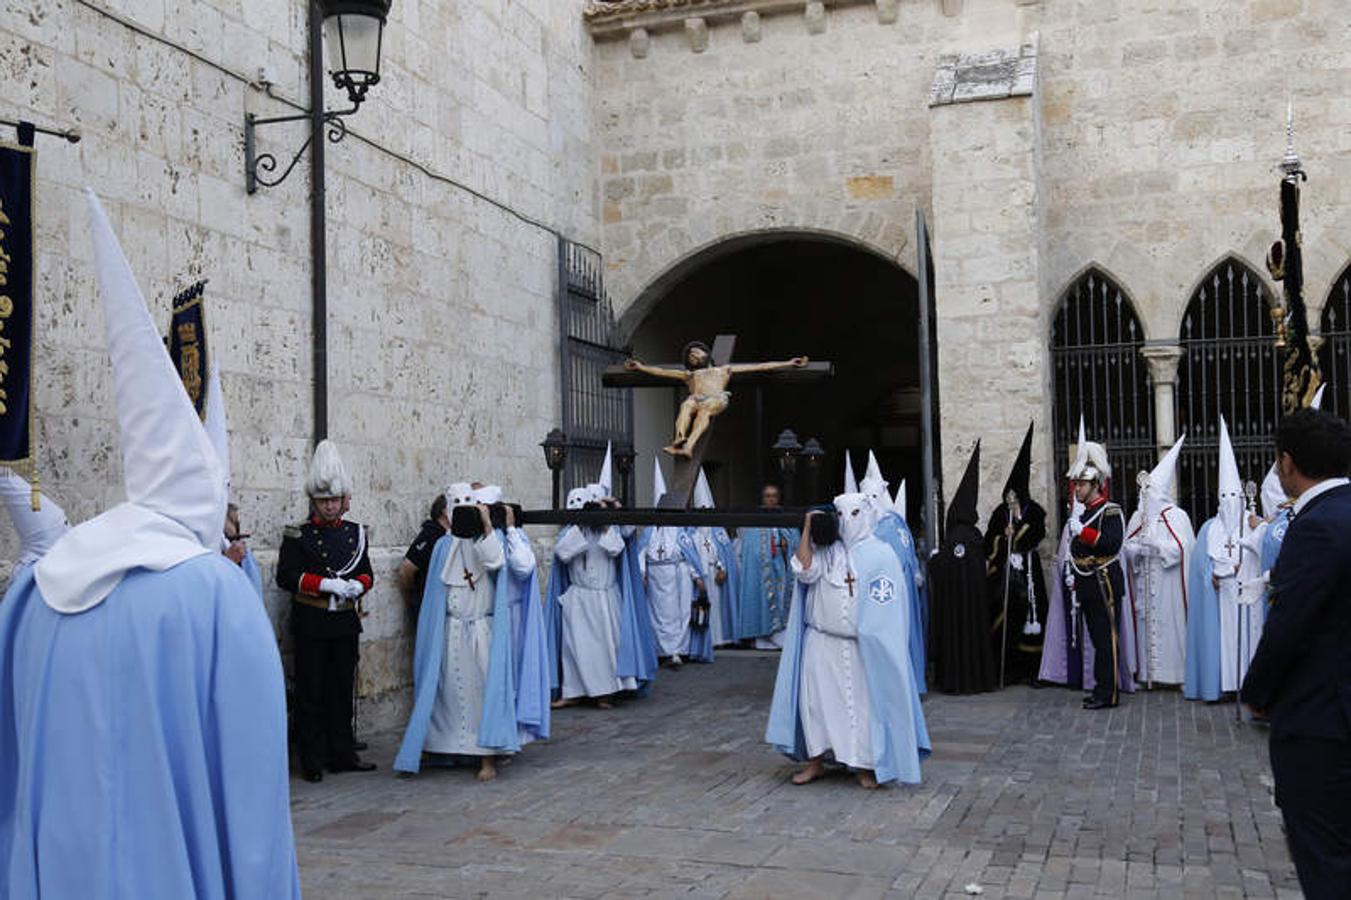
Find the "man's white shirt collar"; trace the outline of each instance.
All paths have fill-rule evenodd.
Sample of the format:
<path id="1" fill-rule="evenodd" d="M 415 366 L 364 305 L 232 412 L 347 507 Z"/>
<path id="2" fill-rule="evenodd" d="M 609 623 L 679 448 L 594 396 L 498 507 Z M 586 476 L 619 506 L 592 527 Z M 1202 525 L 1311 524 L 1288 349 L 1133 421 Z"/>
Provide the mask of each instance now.
<path id="1" fill-rule="evenodd" d="M 1295 502 L 1293 506 L 1292 515 L 1296 516 L 1315 498 L 1329 491 L 1351 483 L 1351 479 L 1341 477 L 1323 480 L 1305 491 Z"/>

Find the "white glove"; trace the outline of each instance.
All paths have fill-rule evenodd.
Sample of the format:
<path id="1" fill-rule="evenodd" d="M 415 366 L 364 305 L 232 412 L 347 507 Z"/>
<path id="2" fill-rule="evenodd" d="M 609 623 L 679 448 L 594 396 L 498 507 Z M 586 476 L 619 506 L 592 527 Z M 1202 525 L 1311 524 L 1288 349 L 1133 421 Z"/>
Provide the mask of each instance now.
<path id="1" fill-rule="evenodd" d="M 1022 572 L 1024 569 L 1024 560 L 1022 554 L 1014 553 L 1009 559 L 1009 566 L 1015 571 Z"/>
<path id="2" fill-rule="evenodd" d="M 355 579 L 340 579 L 343 589 L 339 591 L 340 595 L 350 600 L 360 597 L 365 591 L 364 585 L 359 581 Z"/>
<path id="3" fill-rule="evenodd" d="M 1068 526 L 1071 536 L 1077 539 L 1083 531 L 1085 527 L 1083 523 L 1076 514 L 1069 519 Z"/>
<path id="4" fill-rule="evenodd" d="M 319 584 L 319 590 L 321 594 L 346 597 L 346 580 L 338 578 L 323 578 Z"/>

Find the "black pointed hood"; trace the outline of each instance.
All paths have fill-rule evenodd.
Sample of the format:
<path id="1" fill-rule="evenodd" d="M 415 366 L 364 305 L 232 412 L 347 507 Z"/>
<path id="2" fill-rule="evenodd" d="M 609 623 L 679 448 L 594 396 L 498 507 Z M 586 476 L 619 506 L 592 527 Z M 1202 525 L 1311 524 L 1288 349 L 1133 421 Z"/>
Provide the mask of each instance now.
<path id="1" fill-rule="evenodd" d="M 962 526 L 973 528 L 979 528 L 978 500 L 980 444 L 978 439 L 962 479 L 947 509 L 946 525 L 948 533 L 953 533 Z"/>
<path id="2" fill-rule="evenodd" d="M 1030 476 L 1032 444 L 1035 422 L 1030 422 L 1018 455 L 1008 478 L 1001 492 L 1000 498 L 1001 502 L 1005 499 L 1010 491 L 1015 492 L 1020 503 L 1025 505 L 1030 500 Z"/>

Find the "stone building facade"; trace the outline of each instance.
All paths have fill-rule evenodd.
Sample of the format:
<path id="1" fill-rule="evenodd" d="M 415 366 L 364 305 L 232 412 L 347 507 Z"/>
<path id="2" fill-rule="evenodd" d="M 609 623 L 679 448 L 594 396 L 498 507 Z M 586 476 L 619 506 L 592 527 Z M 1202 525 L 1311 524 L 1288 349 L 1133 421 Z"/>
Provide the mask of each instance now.
<path id="1" fill-rule="evenodd" d="M 499 482 L 529 506 L 546 502 L 549 484 L 537 443 L 560 416 L 556 289 L 558 236 L 598 248 L 623 328 L 634 333 L 676 284 L 734 242 L 804 236 L 849 244 L 916 276 L 916 209 L 930 221 L 936 289 L 943 475 L 951 482 L 977 437 L 984 440 L 986 498 L 996 491 L 1028 420 L 1051 420 L 1051 323 L 1066 288 L 1090 268 L 1110 276 L 1135 307 L 1153 368 L 1159 444 L 1170 440 L 1178 337 L 1188 298 L 1215 262 L 1233 255 L 1256 272 L 1277 229 L 1275 163 L 1283 152 L 1286 97 L 1293 96 L 1297 142 L 1310 174 L 1303 217 L 1307 292 L 1313 322 L 1351 257 L 1351 23 L 1344 0 L 555 0 L 394 0 L 382 78 L 341 143 L 327 147 L 330 425 L 358 484 L 351 515 L 371 525 L 379 584 L 366 625 L 360 689 L 370 724 L 397 722 L 409 678 L 410 624 L 392 572 L 434 492 L 465 476 Z M 272 562 L 283 524 L 304 514 L 302 483 L 311 444 L 310 270 L 307 163 L 279 187 L 244 193 L 242 127 L 244 114 L 279 115 L 306 103 L 306 5 L 300 0 L 30 0 L 0 16 L 0 116 L 81 129 L 81 143 L 39 142 L 37 206 L 39 462 L 45 485 L 78 521 L 120 499 L 117 442 L 79 189 L 89 183 L 103 196 L 152 306 L 167 327 L 169 297 L 188 282 L 207 276 L 208 327 L 231 415 L 234 492 L 265 564 Z M 260 130 L 261 148 L 289 154 L 304 137 L 301 124 Z M 1039 431 L 1034 478 L 1049 493 L 1057 467 L 1046 430 Z M 267 604 L 280 627 L 286 599 L 270 590 Z"/>

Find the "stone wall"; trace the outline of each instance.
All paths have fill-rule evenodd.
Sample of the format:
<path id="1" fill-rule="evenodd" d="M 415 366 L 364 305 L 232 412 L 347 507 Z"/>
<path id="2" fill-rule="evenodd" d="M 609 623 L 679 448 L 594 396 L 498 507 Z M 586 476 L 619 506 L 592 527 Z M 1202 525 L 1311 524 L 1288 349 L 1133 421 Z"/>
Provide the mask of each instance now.
<path id="1" fill-rule="evenodd" d="M 378 587 L 369 601 L 360 685 L 364 718 L 376 726 L 394 722 L 409 679 L 409 634 L 393 574 L 433 495 L 452 479 L 496 480 L 528 505 L 547 501 L 549 484 L 536 443 L 558 419 L 554 231 L 594 245 L 597 240 L 590 98 L 591 42 L 580 20 L 580 3 L 399 0 L 386 33 L 383 79 L 351 123 L 352 135 L 327 149 L 330 434 L 340 445 L 356 483 L 351 516 L 370 525 Z M 283 525 L 304 515 L 303 480 L 312 443 L 308 161 L 281 186 L 245 195 L 241 131 L 244 114 L 279 115 L 295 111 L 251 83 L 263 65 L 274 70 L 274 95 L 307 103 L 305 2 L 285 0 L 241 4 L 227 0 L 39 0 L 9 6 L 0 25 L 0 116 L 82 130 L 78 146 L 41 138 L 37 185 L 38 353 L 38 457 L 44 485 L 78 522 L 121 499 L 116 429 L 80 189 L 88 183 L 102 196 L 157 320 L 167 323 L 170 296 L 193 279 L 208 276 L 207 315 L 213 358 L 219 363 L 231 421 L 233 488 L 269 584 L 267 605 L 282 634 L 287 603 L 269 581 Z M 287 159 L 307 132 L 301 123 L 259 129 L 259 148 Z M 328 108 L 347 106 L 330 84 Z"/>
<path id="2" fill-rule="evenodd" d="M 1258 269 L 1278 230 L 1276 164 L 1283 152 L 1286 91 L 1294 94 L 1297 144 L 1310 173 L 1303 213 L 1307 293 L 1314 323 L 1332 282 L 1351 257 L 1351 138 L 1344 125 L 1351 110 L 1351 23 L 1340 0 L 1204 0 L 1192 3 L 1061 0 L 891 0 L 804 3 L 708 1 L 592 22 L 597 38 L 596 107 L 603 241 L 612 291 L 630 327 L 641 321 L 685 263 L 730 237 L 783 229 L 834 233 L 881 251 L 914 273 L 913 209 L 927 210 L 935 238 L 945 476 L 951 485 L 976 437 L 984 437 L 983 497 L 995 497 L 1029 418 L 1049 423 L 1047 352 L 1053 309 L 1075 276 L 1093 263 L 1108 271 L 1134 299 L 1151 342 L 1174 343 L 1192 287 L 1223 256 L 1236 252 Z M 958 104 L 930 106 L 939 72 L 952 54 L 1013 49 L 1037 46 L 1036 92 L 1003 100 L 973 89 Z M 1051 461 L 1049 434 L 1040 432 L 1033 479 L 1047 491 L 1064 463 Z"/>

